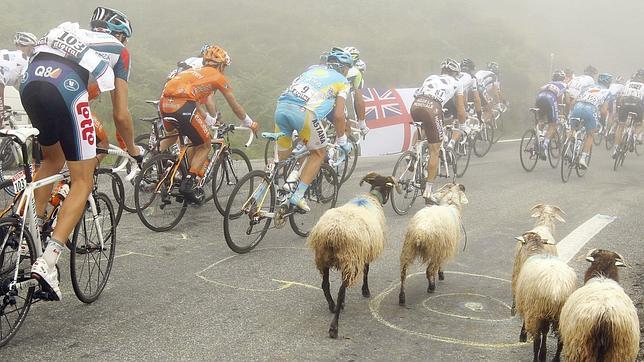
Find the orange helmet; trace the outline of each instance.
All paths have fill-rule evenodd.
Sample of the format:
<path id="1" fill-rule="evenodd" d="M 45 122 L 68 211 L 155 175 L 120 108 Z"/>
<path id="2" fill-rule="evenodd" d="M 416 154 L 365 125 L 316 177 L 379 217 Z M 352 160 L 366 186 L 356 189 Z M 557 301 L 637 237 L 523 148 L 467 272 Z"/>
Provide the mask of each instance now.
<path id="1" fill-rule="evenodd" d="M 222 48 L 215 45 L 211 45 L 205 50 L 203 54 L 203 58 L 204 62 L 207 61 L 211 61 L 217 63 L 223 63 L 226 65 L 230 65 L 231 61 L 229 56 L 227 52 Z"/>

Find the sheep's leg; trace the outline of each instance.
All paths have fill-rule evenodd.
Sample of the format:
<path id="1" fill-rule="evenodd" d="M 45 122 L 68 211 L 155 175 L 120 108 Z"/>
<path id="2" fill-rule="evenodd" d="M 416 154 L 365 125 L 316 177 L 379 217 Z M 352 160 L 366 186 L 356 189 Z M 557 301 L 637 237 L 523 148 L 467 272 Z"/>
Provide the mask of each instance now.
<path id="1" fill-rule="evenodd" d="M 401 264 L 401 272 L 400 276 L 401 280 L 401 284 L 399 296 L 399 305 L 405 305 L 405 296 L 404 285 L 406 278 L 407 268 L 407 264 L 403 264 L 402 266 Z"/>
<path id="2" fill-rule="evenodd" d="M 541 340 L 542 336 L 540 332 L 540 331 L 535 334 L 533 341 L 533 362 L 538 362 L 539 360 L 539 355 L 541 344 Z"/>
<path id="3" fill-rule="evenodd" d="M 435 284 L 436 278 L 434 274 L 430 271 L 431 267 L 429 265 L 426 271 L 426 275 L 428 282 L 428 287 L 427 291 L 428 293 L 432 293 L 435 289 Z"/>
<path id="4" fill-rule="evenodd" d="M 558 327 L 558 322 L 554 322 L 553 325 L 553 331 L 555 331 L 558 337 L 556 354 L 555 355 L 553 359 L 553 362 L 559 362 L 560 360 L 561 353 L 563 348 L 563 342 L 560 335 L 559 336 Z"/>
<path id="5" fill-rule="evenodd" d="M 513 297 L 513 299 L 511 309 L 511 316 L 515 316 L 516 312 L 516 302 Z"/>
<path id="6" fill-rule="evenodd" d="M 347 282 L 343 281 L 338 293 L 337 302 L 335 310 L 335 314 L 329 329 L 329 336 L 332 338 L 338 338 L 338 323 L 340 312 L 344 303 L 346 287 L 347 287 Z"/>
<path id="7" fill-rule="evenodd" d="M 368 285 L 368 279 L 369 265 L 370 264 L 366 263 L 364 268 L 364 272 L 362 289 L 362 293 L 363 297 L 369 298 L 370 296 L 370 291 Z"/>
<path id="8" fill-rule="evenodd" d="M 547 348 L 547 336 L 549 329 L 549 324 L 546 320 L 541 322 L 541 327 L 539 332 L 541 335 L 541 342 L 539 352 L 539 361 L 541 362 L 545 362 L 546 360 Z"/>
<path id="9" fill-rule="evenodd" d="M 324 295 L 327 301 L 330 312 L 333 313 L 335 310 L 335 304 L 333 300 L 332 296 L 330 292 L 329 271 L 329 268 L 324 268 L 323 273 L 322 289 L 324 293 Z"/>
<path id="10" fill-rule="evenodd" d="M 525 328 L 525 322 L 523 322 L 522 325 L 520 333 L 519 340 L 521 342 L 526 342 L 527 340 L 527 332 Z"/>
<path id="11" fill-rule="evenodd" d="M 438 279 L 442 281 L 443 279 L 444 281 L 444 274 L 442 270 L 443 269 L 439 269 L 438 274 Z"/>

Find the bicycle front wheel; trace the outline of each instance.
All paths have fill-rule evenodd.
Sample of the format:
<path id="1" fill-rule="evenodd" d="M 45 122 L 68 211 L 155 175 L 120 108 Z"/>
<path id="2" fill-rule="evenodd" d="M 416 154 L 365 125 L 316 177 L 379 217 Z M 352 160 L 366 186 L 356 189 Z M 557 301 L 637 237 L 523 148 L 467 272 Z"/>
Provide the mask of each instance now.
<path id="1" fill-rule="evenodd" d="M 538 160 L 539 145 L 538 140 L 536 133 L 533 129 L 528 129 L 522 137 L 520 145 L 520 158 L 521 164 L 525 171 L 530 172 L 535 168 Z"/>
<path id="2" fill-rule="evenodd" d="M 94 215 L 89 202 L 88 202 L 83 215 L 75 227 L 71 243 L 70 264 L 70 272 L 73 289 L 78 299 L 85 303 L 92 303 L 99 297 L 108 281 L 115 255 L 116 233 L 115 215 L 112 203 L 104 193 L 97 193 L 94 197 L 97 215 Z"/>
<path id="3" fill-rule="evenodd" d="M 555 168 L 559 165 L 559 161 L 561 157 L 561 148 L 560 137 L 555 129 L 555 132 L 548 146 L 548 160 L 550 164 L 551 168 Z"/>
<path id="4" fill-rule="evenodd" d="M 234 148 L 230 148 L 221 155 L 214 167 L 213 174 L 212 188 L 213 198 L 216 208 L 223 217 L 229 196 L 231 195 L 232 191 L 241 178 L 252 170 L 252 166 L 248 157 L 243 151 Z"/>
<path id="5" fill-rule="evenodd" d="M 492 145 L 494 137 L 494 129 L 490 124 L 483 122 L 485 123 L 481 123 L 481 130 L 479 131 L 474 139 L 473 149 L 474 153 L 477 157 L 482 157 L 486 155 L 489 151 Z"/>
<path id="6" fill-rule="evenodd" d="M 492 143 L 496 144 L 501 138 L 503 136 L 504 128 L 503 116 L 499 114 L 499 117 L 494 121 L 495 126 L 493 136 L 493 141 Z"/>
<path id="7" fill-rule="evenodd" d="M 399 183 L 400 194 L 395 189 L 390 193 L 392 206 L 395 212 L 400 215 L 404 215 L 408 213 L 416 199 L 422 191 L 420 188 L 420 180 L 415 179 L 414 175 L 421 175 L 423 170 L 416 170 L 416 167 L 420 167 L 419 163 L 416 162 L 416 155 L 410 151 L 406 151 L 401 154 L 394 167 L 393 172 L 393 177 Z"/>
<path id="8" fill-rule="evenodd" d="M 310 231 L 326 210 L 333 208 L 336 205 L 339 187 L 339 183 L 337 174 L 331 166 L 323 163 L 317 175 L 305 193 L 304 196 L 311 210 L 306 213 L 300 213 L 296 211 L 290 215 L 289 220 L 291 227 L 296 234 L 303 237 L 307 237 Z"/>
<path id="9" fill-rule="evenodd" d="M 237 253 L 246 253 L 255 248 L 265 235 L 270 225 L 275 212 L 276 196 L 274 185 L 266 172 L 258 170 L 253 170 L 241 178 L 233 189 L 226 205 L 223 221 L 225 240 L 230 249 Z"/>
<path id="10" fill-rule="evenodd" d="M 468 168 L 470 161 L 472 152 L 471 139 L 466 142 L 462 144 L 458 143 L 455 148 L 454 154 L 456 158 L 456 162 L 460 164 L 460 166 L 457 173 L 455 173 L 456 177 L 462 177 L 465 173 Z"/>
<path id="11" fill-rule="evenodd" d="M 565 183 L 569 180 L 572 170 L 575 166 L 576 161 L 574 156 L 574 141 L 568 139 L 564 144 L 561 155 L 561 162 L 560 167 L 561 165 L 560 171 L 562 182 Z"/>
<path id="12" fill-rule="evenodd" d="M 123 182 L 117 174 L 113 173 L 111 169 L 100 168 L 96 170 L 97 177 L 97 181 L 99 184 L 99 188 L 104 182 L 108 183 L 112 191 L 112 195 L 111 199 L 113 207 L 115 204 L 117 208 L 115 212 L 115 225 L 119 224 L 124 208 L 124 200 L 125 194 Z M 107 178 L 103 177 L 100 177 L 100 175 L 107 175 Z M 105 179 L 108 181 L 103 181 Z"/>
<path id="13" fill-rule="evenodd" d="M 15 336 L 25 319 L 30 308 L 35 287 L 18 290 L 9 288 L 10 283 L 15 281 L 19 283 L 31 279 L 30 270 L 36 259 L 35 248 L 32 237 L 27 228 L 24 229 L 22 240 L 20 238 L 21 226 L 18 220 L 14 218 L 2 218 L 0 222 L 0 267 L 0 347 L 4 346 Z M 18 271 L 18 278 L 14 279 L 16 267 Z M 20 249 L 20 244 L 23 244 L 22 256 Z"/>

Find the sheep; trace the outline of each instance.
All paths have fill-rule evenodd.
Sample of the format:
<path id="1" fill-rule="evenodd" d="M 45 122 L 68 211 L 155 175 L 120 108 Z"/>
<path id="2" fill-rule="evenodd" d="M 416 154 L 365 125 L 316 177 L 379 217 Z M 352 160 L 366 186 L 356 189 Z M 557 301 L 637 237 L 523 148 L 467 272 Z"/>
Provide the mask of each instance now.
<path id="1" fill-rule="evenodd" d="M 534 232 L 540 235 L 543 240 L 547 240 L 548 245 L 544 245 L 545 250 L 551 255 L 558 256 L 556 245 L 556 241 L 553 235 L 555 230 L 555 220 L 565 222 L 562 216 L 566 214 L 558 207 L 554 206 L 541 204 L 537 204 L 531 208 L 532 213 L 531 217 L 537 218 L 534 227 L 528 232 Z M 517 241 L 515 248 L 515 255 L 513 268 L 511 288 L 512 288 L 512 299 L 511 316 L 515 316 L 516 306 L 515 296 L 516 294 L 516 283 L 521 267 L 527 258 L 527 251 L 523 249 L 523 243 Z"/>
<path id="2" fill-rule="evenodd" d="M 573 269 L 557 257 L 549 254 L 546 250 L 547 241 L 542 239 L 538 233 L 529 232 L 516 239 L 525 244 L 528 251 L 528 258 L 523 265 L 517 279 L 516 292 L 516 306 L 517 312 L 524 320 L 521 332 L 520 339 L 525 341 L 526 333 L 533 337 L 533 343 L 534 361 L 546 361 L 546 339 L 551 323 L 554 332 L 558 330 L 560 312 L 565 302 L 577 287 L 577 276 Z M 562 348 L 562 342 L 559 338 L 554 360 L 558 362 Z"/>
<path id="3" fill-rule="evenodd" d="M 465 187 L 459 184 L 447 184 L 436 192 L 435 196 L 439 202 L 439 206 L 431 206 L 423 208 L 415 214 L 408 226 L 400 256 L 400 272 L 401 284 L 399 296 L 399 305 L 405 305 L 404 283 L 406 279 L 408 266 L 419 256 L 423 264 L 427 264 L 426 275 L 428 282 L 427 293 L 435 291 L 435 277 L 438 272 L 439 280 L 444 280 L 443 266 L 456 255 L 461 235 L 461 209 L 463 205 L 467 204 L 468 200 L 464 193 Z"/>
<path id="4" fill-rule="evenodd" d="M 397 186 L 396 180 L 392 176 L 386 177 L 381 176 L 372 171 L 359 182 L 361 186 L 364 181 L 372 185 L 368 194 L 354 198 L 341 207 L 328 210 L 324 213 L 312 229 L 308 238 L 308 244 L 315 254 L 315 265 L 322 275 L 322 288 L 330 311 L 335 314 L 329 329 L 329 336 L 336 339 L 338 335 L 338 322 L 340 311 L 344 305 L 346 287 L 351 287 L 363 276 L 362 295 L 366 297 L 370 297 L 368 282 L 369 265 L 383 253 L 386 231 L 384 212 L 382 207 L 388 200 L 392 187 Z M 337 303 L 334 302 L 330 292 L 329 273 L 330 268 L 338 269 L 342 276 L 342 283 L 338 292 Z"/>
<path id="5" fill-rule="evenodd" d="M 638 355 L 640 334 L 638 315 L 632 301 L 625 293 L 619 283 L 617 267 L 622 267 L 626 265 L 623 257 L 615 252 L 593 248 L 585 257 L 591 264 L 585 274 L 584 280 L 585 284 L 571 295 L 561 311 L 560 324 L 560 335 L 564 345 L 564 355 L 568 361 L 635 361 Z"/>

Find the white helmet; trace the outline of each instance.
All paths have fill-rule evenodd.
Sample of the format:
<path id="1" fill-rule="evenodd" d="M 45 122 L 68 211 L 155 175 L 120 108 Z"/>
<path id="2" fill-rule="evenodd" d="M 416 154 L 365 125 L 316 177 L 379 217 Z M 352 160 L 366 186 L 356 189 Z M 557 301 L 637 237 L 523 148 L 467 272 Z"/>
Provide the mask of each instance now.
<path id="1" fill-rule="evenodd" d="M 355 61 L 355 67 L 362 73 L 364 73 L 366 70 L 366 64 L 363 60 L 359 59 L 360 60 Z"/>
<path id="2" fill-rule="evenodd" d="M 453 59 L 449 58 L 446 58 L 441 64 L 441 69 L 447 69 L 452 72 L 458 74 L 461 70 L 461 68 L 459 63 Z"/>
<path id="3" fill-rule="evenodd" d="M 15 36 L 14 37 L 14 44 L 17 46 L 35 46 L 37 42 L 37 38 L 34 34 L 27 32 L 16 32 Z"/>
<path id="4" fill-rule="evenodd" d="M 346 52 L 350 54 L 353 59 L 354 63 L 359 60 L 360 56 L 360 53 L 358 49 L 354 47 L 350 46 L 349 46 L 342 49 Z"/>

